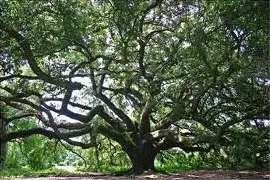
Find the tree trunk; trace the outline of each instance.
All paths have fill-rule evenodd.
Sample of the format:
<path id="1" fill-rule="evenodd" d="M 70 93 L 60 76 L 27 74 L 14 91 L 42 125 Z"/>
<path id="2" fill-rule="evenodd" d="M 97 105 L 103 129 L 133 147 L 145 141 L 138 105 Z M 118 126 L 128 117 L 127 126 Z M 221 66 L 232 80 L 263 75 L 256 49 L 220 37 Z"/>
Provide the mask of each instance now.
<path id="1" fill-rule="evenodd" d="M 4 168 L 4 165 L 6 153 L 7 152 L 6 149 L 6 143 L 3 143 L 1 140 L 0 145 L 0 170 Z M 2 139 L 2 138 L 6 132 L 6 127 L 5 123 L 1 117 L 0 122 L 0 139 Z"/>
<path id="2" fill-rule="evenodd" d="M 146 171 L 151 172 L 155 172 L 154 161 L 157 154 L 152 144 L 150 143 L 146 143 L 139 148 L 140 149 L 134 150 L 134 149 L 130 151 L 127 153 L 132 163 L 132 167 L 129 173 L 140 174 Z"/>
<path id="3" fill-rule="evenodd" d="M 134 137 L 132 138 L 134 143 L 136 144 L 136 148 L 131 151 L 127 153 L 132 163 L 132 169 L 135 174 L 139 174 L 145 172 L 143 171 L 148 171 L 152 172 L 155 171 L 154 162 L 157 153 L 153 145 L 152 141 L 145 138 L 150 132 L 150 118 L 151 110 L 153 105 L 153 101 L 150 97 L 146 102 L 141 113 L 139 123 L 140 121 L 140 123 L 136 133 L 135 131 Z"/>

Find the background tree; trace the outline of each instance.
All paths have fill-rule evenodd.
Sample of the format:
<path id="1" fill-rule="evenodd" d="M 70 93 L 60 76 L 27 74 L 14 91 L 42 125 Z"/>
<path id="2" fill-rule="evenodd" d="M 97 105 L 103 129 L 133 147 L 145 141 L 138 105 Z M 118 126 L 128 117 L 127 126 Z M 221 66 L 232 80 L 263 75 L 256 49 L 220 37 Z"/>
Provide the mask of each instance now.
<path id="1" fill-rule="evenodd" d="M 18 138 L 23 138 L 35 134 L 39 134 L 64 141 L 72 145 L 88 148 L 95 146 L 96 138 L 99 133 L 117 142 L 130 159 L 132 164 L 131 172 L 140 173 L 145 170 L 154 170 L 154 159 L 161 151 L 176 147 L 188 152 L 198 151 L 207 152 L 213 149 L 220 152 L 226 157 L 232 147 L 240 141 L 258 140 L 262 142 L 253 153 L 268 156 L 266 149 L 269 141 L 269 97 L 269 76 L 268 49 L 269 5 L 265 1 L 217 1 L 213 2 L 160 0 L 146 1 L 40 1 L 23 1 L 15 2 L 6 0 L 1 3 L 0 31 L 1 35 L 1 54 L 0 101 L 18 112 L 3 120 L 8 124 L 14 121 L 21 121 L 23 117 L 37 116 L 36 127 L 8 133 L 1 138 L 2 143 Z"/>

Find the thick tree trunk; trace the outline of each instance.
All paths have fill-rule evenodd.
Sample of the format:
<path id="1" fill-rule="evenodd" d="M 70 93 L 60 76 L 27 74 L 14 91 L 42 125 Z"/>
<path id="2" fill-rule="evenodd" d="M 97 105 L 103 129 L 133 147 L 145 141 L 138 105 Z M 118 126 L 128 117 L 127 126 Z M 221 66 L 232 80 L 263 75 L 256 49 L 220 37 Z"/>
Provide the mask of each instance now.
<path id="1" fill-rule="evenodd" d="M 141 113 L 139 123 L 140 121 L 140 123 L 136 133 L 135 131 L 134 137 L 132 138 L 134 143 L 136 144 L 136 148 L 129 150 L 128 155 L 131 160 L 132 164 L 132 169 L 133 173 L 138 174 L 145 172 L 143 171 L 148 171 L 152 172 L 155 171 L 154 162 L 157 153 L 153 145 L 152 141 L 145 138 L 150 132 L 150 118 L 151 110 L 153 105 L 153 101 L 150 97 L 146 102 L 143 108 Z"/>
<path id="2" fill-rule="evenodd" d="M 157 154 L 152 144 L 148 143 L 150 144 L 145 144 L 135 151 L 136 150 L 132 150 L 128 152 L 128 155 L 132 163 L 132 167 L 129 173 L 141 174 L 142 173 L 146 171 L 150 172 L 154 172 L 155 171 L 154 162 L 156 155 Z"/>

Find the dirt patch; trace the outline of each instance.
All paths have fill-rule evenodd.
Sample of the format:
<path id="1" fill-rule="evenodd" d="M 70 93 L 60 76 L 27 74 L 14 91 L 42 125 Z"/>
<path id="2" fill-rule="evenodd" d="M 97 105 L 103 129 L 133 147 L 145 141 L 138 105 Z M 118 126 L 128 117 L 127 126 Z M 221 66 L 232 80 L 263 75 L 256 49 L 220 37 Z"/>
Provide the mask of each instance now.
<path id="1" fill-rule="evenodd" d="M 68 174 L 50 175 L 34 177 L 29 177 L 19 178 L 17 179 L 32 180 L 52 180 L 81 179 L 100 179 L 98 180 L 108 179 L 113 180 L 120 179 L 164 179 L 169 180 L 167 179 L 184 180 L 188 179 L 207 180 L 235 180 L 248 179 L 252 180 L 261 179 L 265 180 L 268 179 L 270 180 L 270 172 L 243 171 L 218 170 L 200 170 L 196 171 L 189 171 L 180 173 L 158 174 L 153 174 L 137 176 L 133 175 L 129 176 L 116 176 L 111 174 L 97 173 L 86 173 L 80 174 L 72 173 Z"/>

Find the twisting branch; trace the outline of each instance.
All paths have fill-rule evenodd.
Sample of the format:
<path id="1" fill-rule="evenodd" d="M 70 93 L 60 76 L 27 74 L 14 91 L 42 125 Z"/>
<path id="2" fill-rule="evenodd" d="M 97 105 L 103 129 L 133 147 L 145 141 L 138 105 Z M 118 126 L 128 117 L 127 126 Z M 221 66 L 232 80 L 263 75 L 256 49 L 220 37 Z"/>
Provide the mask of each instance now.
<path id="1" fill-rule="evenodd" d="M 8 35 L 16 40 L 22 49 L 24 53 L 23 53 L 32 71 L 42 80 L 48 83 L 53 84 L 59 86 L 59 85 L 65 87 L 71 82 L 63 80 L 57 78 L 53 78 L 44 72 L 40 68 L 37 63 L 31 48 L 31 45 L 28 39 L 11 27 L 0 19 L 0 30 L 1 30 L 7 33 Z M 73 82 L 71 86 L 73 90 L 78 90 L 82 89 L 83 85 L 81 83 L 77 82 Z"/>
<path id="2" fill-rule="evenodd" d="M 3 142 L 7 142 L 13 140 L 13 139 L 24 138 L 32 135 L 37 134 L 43 135 L 51 139 L 53 138 L 56 139 L 60 139 L 53 131 L 47 130 L 40 128 L 33 128 L 33 129 L 17 131 L 18 132 L 11 132 L 7 134 L 4 136 L 3 137 L 1 141 Z"/>
<path id="3" fill-rule="evenodd" d="M 71 102 L 69 102 L 70 105 L 74 107 L 77 107 L 81 109 L 88 110 L 92 110 L 92 108 L 88 106 L 77 103 Z M 64 100 L 63 98 L 43 98 L 43 102 L 55 101 L 59 101 L 60 102 Z"/>
<path id="4" fill-rule="evenodd" d="M 15 75 L 3 76 L 5 77 L 0 77 L 0 82 L 16 78 L 24 79 L 31 80 L 36 80 L 41 79 L 37 76 L 28 76 L 17 74 L 13 74 Z"/>
<path id="5" fill-rule="evenodd" d="M 116 107 L 116 106 L 109 98 L 102 94 L 98 94 L 97 97 L 105 103 L 119 118 L 121 118 L 126 125 L 128 129 L 129 130 L 133 130 L 134 128 L 134 126 L 132 120 L 120 109 Z"/>
<path id="6" fill-rule="evenodd" d="M 62 100 L 62 105 L 60 111 L 62 113 L 64 113 L 66 110 L 67 112 L 67 107 L 70 101 L 72 94 L 73 90 L 69 87 L 67 87 L 67 90 L 65 94 L 64 95 L 63 102 Z"/>
<path id="7" fill-rule="evenodd" d="M 18 116 L 14 116 L 9 118 L 3 118 L 3 119 L 7 124 L 15 120 L 22 119 L 28 117 L 34 117 L 35 115 L 35 113 L 26 113 L 28 114 L 23 114 Z"/>
<path id="8" fill-rule="evenodd" d="M 143 27 L 145 18 L 148 13 L 153 9 L 157 7 L 161 4 L 163 0 L 157 0 L 151 4 L 147 7 L 146 8 L 143 12 L 141 17 L 140 20 L 139 31 L 142 32 L 143 32 Z"/>
<path id="9" fill-rule="evenodd" d="M 140 130 L 141 135 L 143 135 L 150 132 L 150 116 L 153 105 L 153 101 L 149 98 L 145 104 L 145 105 L 141 113 L 140 120 Z"/>

